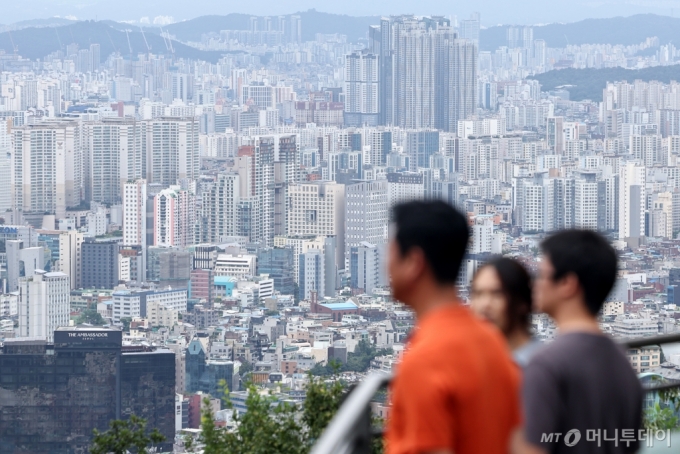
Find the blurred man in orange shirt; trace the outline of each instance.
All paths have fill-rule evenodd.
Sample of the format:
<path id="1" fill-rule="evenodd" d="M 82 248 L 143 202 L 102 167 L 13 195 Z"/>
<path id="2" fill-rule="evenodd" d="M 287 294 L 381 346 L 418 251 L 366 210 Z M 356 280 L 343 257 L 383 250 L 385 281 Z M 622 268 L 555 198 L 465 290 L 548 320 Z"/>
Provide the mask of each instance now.
<path id="1" fill-rule="evenodd" d="M 465 307 L 461 306 L 455 286 L 468 241 L 469 231 L 466 218 L 443 201 L 415 201 L 396 206 L 393 211 L 394 232 L 389 251 L 389 269 L 394 298 L 411 306 L 417 317 L 416 326 L 391 387 L 391 406 L 386 435 L 386 449 L 389 454 L 409 454 L 432 453 L 468 454 L 472 453 L 499 454 L 508 452 L 512 433 L 520 426 L 519 370 L 512 360 L 502 335 L 493 326 L 478 319 Z"/>

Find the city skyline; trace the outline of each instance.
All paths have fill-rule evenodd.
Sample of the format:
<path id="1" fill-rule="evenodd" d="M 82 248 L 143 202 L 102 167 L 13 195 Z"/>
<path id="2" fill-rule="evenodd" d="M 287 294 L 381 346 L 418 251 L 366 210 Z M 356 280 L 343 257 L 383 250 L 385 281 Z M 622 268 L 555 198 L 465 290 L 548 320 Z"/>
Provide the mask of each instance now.
<path id="1" fill-rule="evenodd" d="M 90 445 L 92 429 L 105 430 L 108 422 L 138 413 L 166 435 L 165 451 L 184 452 L 186 436 L 194 437 L 212 416 L 225 437 L 238 434 L 240 417 L 252 407 L 252 386 L 273 403 L 289 403 L 291 420 L 300 421 L 302 453 L 313 445 L 300 404 L 316 389 L 363 383 L 372 374 L 392 374 L 409 361 L 410 343 L 433 303 L 455 327 L 458 317 L 484 337 L 492 334 L 482 323 L 498 325 L 496 363 L 524 367 L 532 353 L 516 354 L 519 339 L 530 349 L 561 344 L 561 320 L 551 307 L 531 303 L 532 276 L 546 276 L 567 261 L 579 283 L 568 302 L 587 299 L 587 327 L 631 346 L 624 353 L 603 335 L 612 352 L 634 386 L 649 380 L 679 386 L 680 350 L 648 344 L 630 338 L 680 334 L 680 58 L 678 18 L 645 15 L 541 27 L 521 24 L 483 28 L 494 19 L 484 1 L 473 11 L 428 1 L 418 5 L 424 14 L 390 14 L 408 3 L 384 7 L 382 16 L 356 17 L 264 7 L 255 15 L 210 16 L 172 24 L 179 3 L 142 5 L 123 11 L 127 14 L 165 7 L 153 30 L 155 17 L 127 24 L 107 20 L 108 1 L 82 4 L 83 18 L 97 10 L 97 21 L 45 20 L 0 32 L 0 365 L 0 435 L 3 445 L 16 452 L 72 452 Z M 509 332 L 510 310 L 480 311 L 479 298 L 520 305 L 520 337 Z M 521 297 L 512 299 L 506 282 L 479 289 L 499 260 L 515 269 L 510 279 Z M 387 399 L 371 403 L 373 415 L 387 419 L 397 407 Z M 588 248 L 596 248 L 607 269 L 594 265 Z M 625 13 L 622 2 L 612 2 L 607 17 Z M 536 279 L 539 286 L 561 286 L 566 280 Z M 439 334 L 463 335 L 465 331 L 438 325 Z M 525 4 L 502 9 L 526 18 Z M 598 272 L 596 296 L 583 296 Z M 198 17 L 206 2 L 185 5 Z M 64 1 L 54 7 L 76 7 L 76 2 Z M 220 402 L 226 392 L 233 408 Z M 353 4 L 336 6 L 348 14 Z"/>

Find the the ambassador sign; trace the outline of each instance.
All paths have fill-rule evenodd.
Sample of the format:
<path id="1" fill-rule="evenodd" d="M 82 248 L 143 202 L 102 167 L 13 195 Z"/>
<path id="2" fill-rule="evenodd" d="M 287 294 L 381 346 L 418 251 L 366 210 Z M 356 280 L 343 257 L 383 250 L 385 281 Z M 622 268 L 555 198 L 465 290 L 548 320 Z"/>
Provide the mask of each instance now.
<path id="1" fill-rule="evenodd" d="M 96 339 L 104 338 L 108 338 L 110 333 L 106 332 L 67 332 L 69 338 L 78 338 L 83 340 Z"/>

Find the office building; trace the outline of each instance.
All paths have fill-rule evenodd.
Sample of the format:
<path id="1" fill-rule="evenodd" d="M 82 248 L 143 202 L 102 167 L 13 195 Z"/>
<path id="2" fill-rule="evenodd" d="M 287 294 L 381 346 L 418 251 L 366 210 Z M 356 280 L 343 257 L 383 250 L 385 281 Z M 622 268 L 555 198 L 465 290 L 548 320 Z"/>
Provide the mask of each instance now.
<path id="1" fill-rule="evenodd" d="M 187 308 L 187 289 L 170 289 L 168 290 L 120 290 L 116 291 L 112 294 L 113 300 L 113 319 L 116 323 L 122 318 L 129 318 L 138 317 L 147 318 L 148 304 L 155 303 L 180 313 L 186 312 Z"/>
<path id="2" fill-rule="evenodd" d="M 186 391 L 190 393 L 202 392 L 214 397 L 220 397 L 223 391 L 220 387 L 220 383 L 223 379 L 229 391 L 237 390 L 234 384 L 234 363 L 230 361 L 220 360 L 210 360 L 207 349 L 207 338 L 202 338 L 194 337 L 187 347 L 185 364 L 186 370 Z"/>
<path id="3" fill-rule="evenodd" d="M 237 253 L 228 253 L 218 254 L 214 270 L 215 276 L 229 276 L 237 278 L 256 275 L 256 264 L 257 256 L 249 254 Z"/>
<path id="4" fill-rule="evenodd" d="M 323 181 L 311 183 L 297 184 L 289 186 L 289 208 L 287 232 L 290 235 L 305 235 L 332 236 L 336 238 L 337 252 L 337 258 L 336 263 L 339 269 L 344 269 L 345 227 L 345 186 L 334 182 Z"/>
<path id="5" fill-rule="evenodd" d="M 358 247 L 363 241 L 376 245 L 387 244 L 388 206 L 388 182 L 384 180 L 376 180 L 374 181 L 362 181 L 347 185 L 345 195 L 345 260 L 349 259 L 349 252 L 352 247 Z"/>
<path id="6" fill-rule="evenodd" d="M 376 245 L 364 241 L 357 246 L 351 247 L 349 260 L 350 272 L 350 284 L 353 289 L 360 289 L 367 293 L 371 293 L 376 288 L 387 286 L 387 265 L 385 261 L 386 244 Z"/>
<path id="7" fill-rule="evenodd" d="M 7 292 L 13 292 L 18 290 L 19 286 L 19 278 L 33 275 L 37 270 L 41 270 L 45 268 L 45 251 L 43 247 L 24 247 L 31 242 L 21 239 L 3 240 L 2 242 L 5 247 L 6 262 Z M 4 227 L 4 229 L 15 229 L 12 227 Z M 17 235 L 12 235 L 9 237 L 17 237 Z"/>
<path id="8" fill-rule="evenodd" d="M 645 235 L 646 184 L 646 167 L 633 162 L 628 162 L 621 165 L 619 171 L 619 219 L 618 223 L 619 233 L 619 239 L 637 238 Z"/>
<path id="9" fill-rule="evenodd" d="M 257 251 L 257 274 L 262 275 L 266 274 L 274 281 L 274 289 L 284 295 L 291 295 L 294 293 L 295 283 L 294 250 L 290 247 L 274 247 L 272 248 L 263 248 Z"/>
<path id="10" fill-rule="evenodd" d="M 117 242 L 113 241 L 97 241 L 93 239 L 85 239 L 81 247 L 81 274 L 82 288 L 107 289 L 112 289 L 119 284 L 119 246 Z"/>
<path id="11" fill-rule="evenodd" d="M 59 259 L 57 263 L 56 271 L 60 271 L 68 276 L 70 281 L 70 289 L 82 288 L 82 278 L 81 274 L 82 268 L 81 264 L 82 256 L 82 244 L 84 240 L 84 234 L 74 230 L 67 230 L 63 231 L 59 231 Z"/>
<path id="12" fill-rule="evenodd" d="M 298 278 L 299 298 L 302 300 L 310 300 L 312 297 L 312 293 L 315 293 L 319 299 L 323 298 L 326 294 L 326 289 L 325 258 L 322 250 L 312 249 L 298 256 L 298 266 L 299 274 Z"/>

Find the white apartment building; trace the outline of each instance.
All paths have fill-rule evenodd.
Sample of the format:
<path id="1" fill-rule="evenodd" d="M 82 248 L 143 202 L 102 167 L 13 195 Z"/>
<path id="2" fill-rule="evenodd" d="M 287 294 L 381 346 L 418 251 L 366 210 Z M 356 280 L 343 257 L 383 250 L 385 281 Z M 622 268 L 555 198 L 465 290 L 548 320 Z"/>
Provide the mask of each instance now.
<path id="1" fill-rule="evenodd" d="M 68 275 L 61 272 L 46 272 L 42 270 L 37 270 L 33 276 L 19 278 L 19 298 L 18 303 L 19 325 L 19 337 L 34 337 L 45 338 L 48 342 L 52 342 L 54 330 L 59 327 L 69 325 L 70 303 L 70 288 Z"/>
<path id="2" fill-rule="evenodd" d="M 121 203 L 123 195 L 123 186 L 127 181 L 141 178 L 145 178 L 146 160 L 146 149 L 141 138 L 145 130 L 145 124 L 128 117 L 124 118 L 103 118 L 100 122 L 83 122 L 83 145 L 86 170 L 84 177 L 85 181 L 85 199 L 109 205 Z"/>
<path id="3" fill-rule="evenodd" d="M 182 179 L 197 179 L 200 173 L 199 155 L 200 151 L 199 140 L 199 121 L 196 117 L 187 118 L 164 117 L 148 121 L 146 127 L 147 153 L 149 157 L 147 168 L 147 178 L 150 183 L 159 183 L 167 187 L 175 184 Z"/>
<path id="4" fill-rule="evenodd" d="M 576 228 L 594 230 L 598 230 L 598 183 L 595 178 L 595 173 L 589 174 L 584 173 L 583 177 L 575 180 L 574 191 L 574 223 Z"/>
<path id="5" fill-rule="evenodd" d="M 81 199 L 80 189 L 83 184 L 83 154 L 80 123 L 75 121 L 62 121 L 58 122 L 47 122 L 17 127 L 12 130 L 13 139 L 11 186 L 14 207 L 24 212 L 38 212 L 54 214 L 57 219 L 66 218 L 66 208 L 80 205 Z"/>
<path id="6" fill-rule="evenodd" d="M 487 253 L 493 252 L 494 227 L 493 220 L 488 218 L 478 218 L 472 226 L 472 235 L 470 247 L 470 253 L 474 254 Z"/>
<path id="7" fill-rule="evenodd" d="M 185 247 L 194 244 L 195 206 L 195 198 L 193 193 L 178 186 L 172 186 L 163 190 L 154 196 L 154 246 L 177 247 Z"/>
<path id="8" fill-rule="evenodd" d="M 216 180 L 202 196 L 201 230 L 200 234 L 202 242 L 216 243 L 221 242 L 224 237 L 237 236 L 239 232 L 239 221 L 238 210 L 241 192 L 240 177 L 238 173 L 226 173 L 222 172 L 217 175 Z"/>
<path id="9" fill-rule="evenodd" d="M 149 318 L 149 306 L 157 308 L 154 303 L 179 313 L 186 312 L 188 295 L 186 289 L 170 289 L 166 290 L 121 290 L 113 292 L 112 297 L 112 301 L 113 307 L 112 312 L 114 321 L 117 322 L 122 318 L 131 318 L 136 317 Z M 160 316 L 157 311 L 156 317 Z"/>
<path id="10" fill-rule="evenodd" d="M 352 53 L 345 57 L 344 83 L 345 103 L 345 123 L 354 126 L 378 124 L 379 104 L 379 76 L 378 72 L 379 62 L 379 56 L 363 49 Z"/>
<path id="11" fill-rule="evenodd" d="M 124 184 L 123 195 L 123 204 L 122 208 L 123 216 L 123 245 L 127 246 L 136 245 L 141 245 L 145 251 L 146 247 L 146 217 L 147 195 L 147 185 L 145 179 L 140 179 L 135 181 L 131 181 Z"/>

